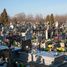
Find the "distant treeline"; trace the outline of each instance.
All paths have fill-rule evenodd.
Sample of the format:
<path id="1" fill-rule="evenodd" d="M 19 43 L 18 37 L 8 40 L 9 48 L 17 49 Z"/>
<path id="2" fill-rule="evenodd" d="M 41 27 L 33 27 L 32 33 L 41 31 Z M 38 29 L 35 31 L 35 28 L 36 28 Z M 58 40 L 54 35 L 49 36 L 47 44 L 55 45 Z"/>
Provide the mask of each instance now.
<path id="1" fill-rule="evenodd" d="M 21 13 L 17 14 L 13 17 L 8 16 L 8 14 L 5 8 L 2 13 L 0 15 L 0 23 L 3 23 L 5 25 L 9 24 L 10 22 L 17 23 L 29 23 L 27 22 L 32 23 L 36 23 L 34 24 L 38 23 L 42 23 L 49 22 L 50 26 L 51 25 L 56 21 L 57 21 L 61 24 L 65 23 L 67 20 L 67 15 L 54 15 L 56 16 L 52 15 L 54 14 L 48 15 L 46 17 L 41 14 L 38 15 L 38 14 L 35 16 L 31 15 L 33 14 L 27 15 L 25 13 Z"/>

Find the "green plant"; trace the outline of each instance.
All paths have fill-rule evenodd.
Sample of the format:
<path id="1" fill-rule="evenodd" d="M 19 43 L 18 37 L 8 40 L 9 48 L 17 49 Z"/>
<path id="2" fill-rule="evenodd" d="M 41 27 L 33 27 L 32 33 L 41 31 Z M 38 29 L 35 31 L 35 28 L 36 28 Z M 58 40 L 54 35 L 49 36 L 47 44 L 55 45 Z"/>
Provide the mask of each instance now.
<path id="1" fill-rule="evenodd" d="M 49 51 L 49 48 L 45 48 L 42 50 L 46 51 Z"/>

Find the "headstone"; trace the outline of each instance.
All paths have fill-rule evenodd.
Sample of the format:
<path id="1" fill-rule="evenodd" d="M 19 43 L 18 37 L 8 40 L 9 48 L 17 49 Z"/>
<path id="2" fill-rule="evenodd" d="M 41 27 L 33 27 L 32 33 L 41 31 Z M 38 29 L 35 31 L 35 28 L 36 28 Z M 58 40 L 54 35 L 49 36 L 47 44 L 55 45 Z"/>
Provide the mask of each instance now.
<path id="1" fill-rule="evenodd" d="M 61 42 L 60 45 L 61 47 L 65 47 L 64 43 Z"/>
<path id="2" fill-rule="evenodd" d="M 55 27 L 58 28 L 58 21 L 55 22 Z"/>
<path id="3" fill-rule="evenodd" d="M 46 30 L 46 39 L 48 39 L 48 30 Z"/>

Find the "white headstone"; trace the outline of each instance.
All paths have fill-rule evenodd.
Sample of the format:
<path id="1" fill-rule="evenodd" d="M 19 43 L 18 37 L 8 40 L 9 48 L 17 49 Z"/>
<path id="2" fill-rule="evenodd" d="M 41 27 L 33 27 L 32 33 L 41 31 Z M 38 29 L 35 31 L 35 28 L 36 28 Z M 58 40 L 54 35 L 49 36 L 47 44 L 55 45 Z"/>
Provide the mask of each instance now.
<path id="1" fill-rule="evenodd" d="M 57 29 L 58 25 L 58 21 L 55 22 L 55 26 Z"/>
<path id="2" fill-rule="evenodd" d="M 13 29 L 14 27 L 12 23 L 10 23 L 10 28 Z"/>
<path id="3" fill-rule="evenodd" d="M 46 39 L 48 39 L 48 30 L 46 30 Z"/>

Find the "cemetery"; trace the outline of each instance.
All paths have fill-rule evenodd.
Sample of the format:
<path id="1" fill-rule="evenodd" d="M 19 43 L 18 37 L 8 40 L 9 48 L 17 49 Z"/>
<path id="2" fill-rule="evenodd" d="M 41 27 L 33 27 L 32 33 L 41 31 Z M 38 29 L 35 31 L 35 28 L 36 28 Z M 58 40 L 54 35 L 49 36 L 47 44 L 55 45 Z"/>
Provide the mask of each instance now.
<path id="1" fill-rule="evenodd" d="M 45 66 L 46 67 L 54 66 L 57 65 L 57 67 L 63 64 L 63 63 L 67 63 L 67 28 L 64 23 L 64 26 L 63 24 L 59 25 L 61 24 L 57 21 L 54 21 L 54 17 L 52 13 L 50 16 L 50 21 L 49 18 L 46 18 L 46 20 L 42 19 L 43 20 L 38 20 L 34 21 L 36 20 L 33 21 L 29 19 L 23 20 L 21 24 L 21 21 L 16 20 L 16 18 L 9 22 L 7 19 L 9 18 L 5 16 L 7 16 L 6 9 L 4 9 L 3 13 L 1 13 L 6 15 L 2 15 L 2 18 L 0 22 L 0 66 L 4 66 L 5 64 L 5 67 L 32 67 L 32 66 L 34 67 L 43 65 L 43 67 Z M 3 16 L 6 18 L 5 20 L 3 17 Z"/>

